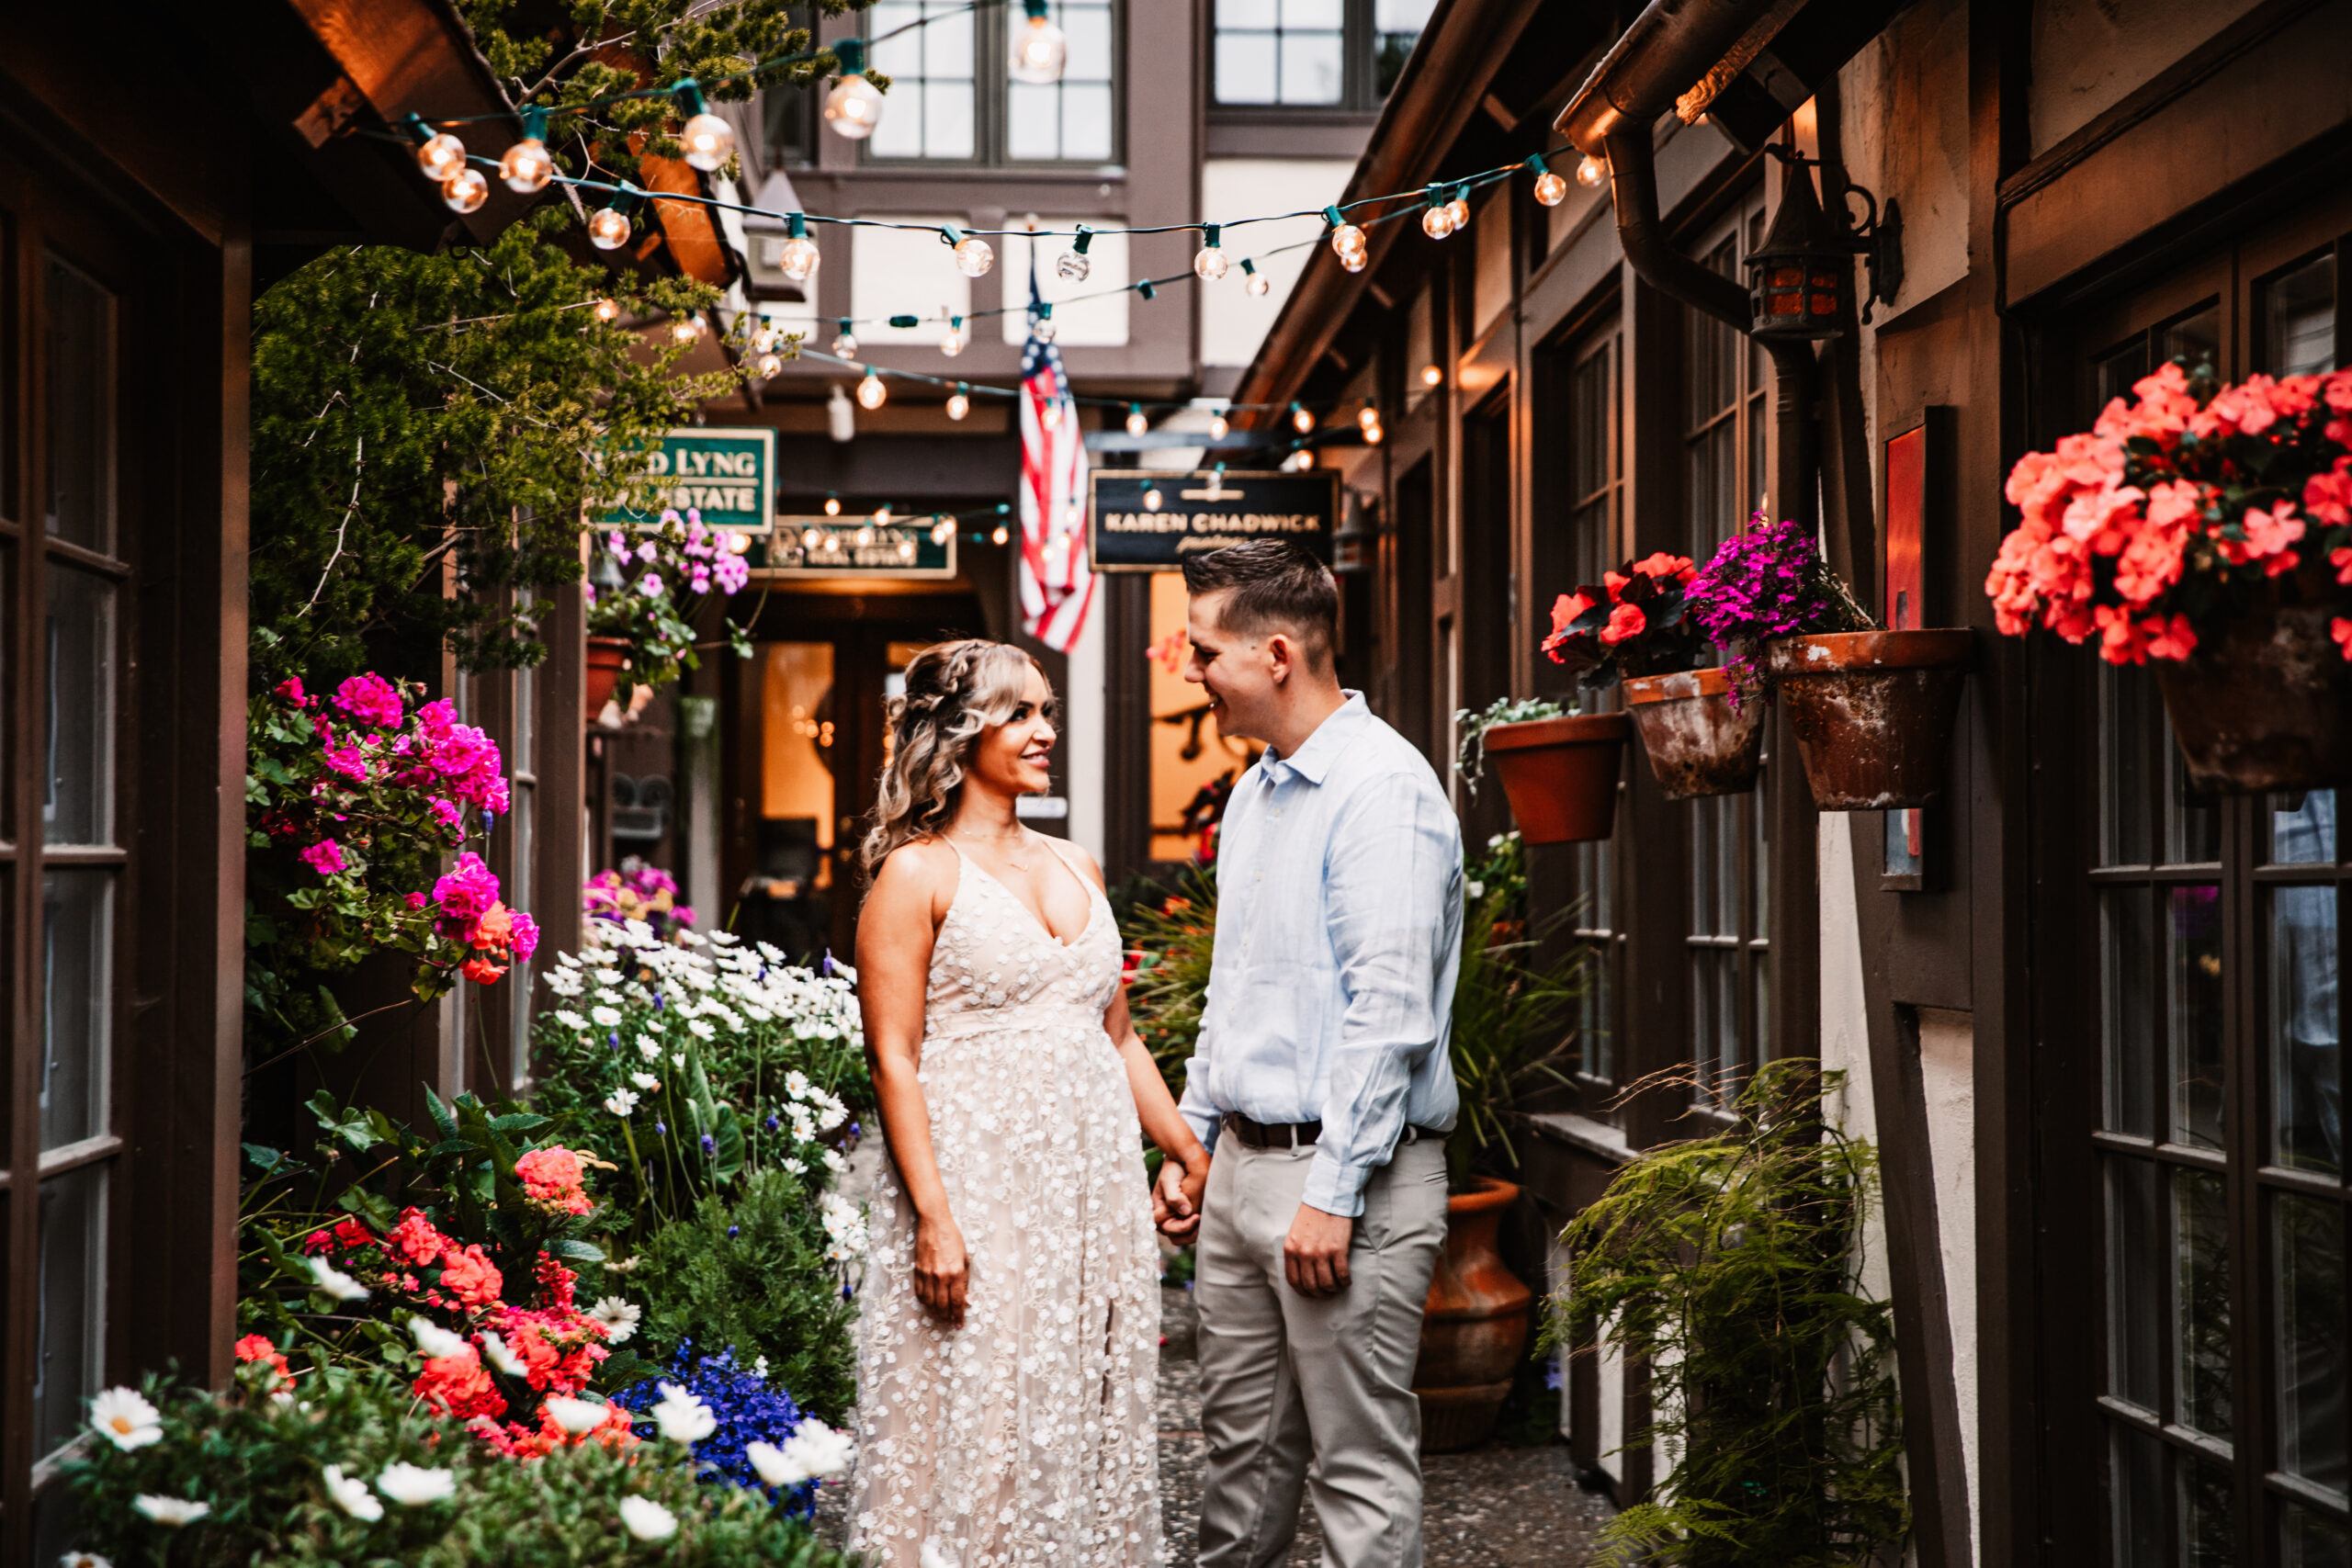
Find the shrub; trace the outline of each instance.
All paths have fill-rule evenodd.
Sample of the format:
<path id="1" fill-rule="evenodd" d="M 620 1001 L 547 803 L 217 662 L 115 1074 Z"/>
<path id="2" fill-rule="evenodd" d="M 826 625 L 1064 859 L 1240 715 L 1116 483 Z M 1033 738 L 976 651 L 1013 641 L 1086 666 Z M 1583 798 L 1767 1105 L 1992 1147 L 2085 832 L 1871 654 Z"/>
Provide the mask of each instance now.
<path id="1" fill-rule="evenodd" d="M 1195 1048 L 1209 977 L 1217 908 L 1217 887 L 1214 865 L 1186 868 L 1174 892 L 1137 899 L 1122 923 L 1123 940 L 1129 953 L 1125 982 L 1131 1018 L 1173 1093 L 1181 1098 L 1185 1065 Z"/>

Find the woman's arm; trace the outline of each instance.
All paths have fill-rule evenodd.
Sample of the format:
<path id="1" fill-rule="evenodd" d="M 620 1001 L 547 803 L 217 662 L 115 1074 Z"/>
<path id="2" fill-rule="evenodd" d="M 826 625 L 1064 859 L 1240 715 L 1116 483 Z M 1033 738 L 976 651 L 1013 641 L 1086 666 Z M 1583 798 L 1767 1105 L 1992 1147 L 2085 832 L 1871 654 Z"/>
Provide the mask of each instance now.
<path id="1" fill-rule="evenodd" d="M 949 1209 L 933 1146 L 927 1105 L 918 1077 L 924 1026 L 924 1002 L 942 898 L 942 870 L 925 850 L 944 847 L 910 844 L 886 859 L 859 914 L 856 945 L 858 987 L 867 1054 L 888 1147 L 917 1218 L 914 1271 L 917 1298 L 950 1327 L 962 1326 L 967 1296 L 968 1275 L 966 1246 Z"/>
<path id="2" fill-rule="evenodd" d="M 1192 1240 L 1200 1224 L 1201 1199 L 1209 1172 L 1210 1156 L 1175 1104 L 1158 1065 L 1133 1025 L 1123 987 L 1105 1013 L 1105 1027 L 1123 1055 L 1142 1129 L 1181 1175 L 1171 1182 L 1166 1170 L 1153 1193 L 1156 1222 L 1170 1239 L 1181 1244 Z"/>

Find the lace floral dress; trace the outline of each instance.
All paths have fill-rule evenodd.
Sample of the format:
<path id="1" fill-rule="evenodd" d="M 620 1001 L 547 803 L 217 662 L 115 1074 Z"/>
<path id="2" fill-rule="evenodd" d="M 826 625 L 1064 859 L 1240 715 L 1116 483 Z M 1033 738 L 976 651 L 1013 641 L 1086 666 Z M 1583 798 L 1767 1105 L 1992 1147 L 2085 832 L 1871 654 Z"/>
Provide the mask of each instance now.
<path id="1" fill-rule="evenodd" d="M 1137 1120 L 1122 1058 L 1102 1025 L 1123 966 L 1120 942 L 1107 899 L 1084 878 L 1091 907 L 1086 929 L 1065 947 L 1012 893 L 959 851 L 959 884 L 933 947 L 920 1070 L 940 1174 L 969 1257 L 968 1306 L 961 1330 L 944 1330 L 917 1299 L 912 1277 L 916 1218 L 890 1167 L 876 1190 L 864 1294 L 851 1546 L 890 1568 L 1150 1568 L 1160 1561 L 1155 1418 L 1159 1268 Z"/>

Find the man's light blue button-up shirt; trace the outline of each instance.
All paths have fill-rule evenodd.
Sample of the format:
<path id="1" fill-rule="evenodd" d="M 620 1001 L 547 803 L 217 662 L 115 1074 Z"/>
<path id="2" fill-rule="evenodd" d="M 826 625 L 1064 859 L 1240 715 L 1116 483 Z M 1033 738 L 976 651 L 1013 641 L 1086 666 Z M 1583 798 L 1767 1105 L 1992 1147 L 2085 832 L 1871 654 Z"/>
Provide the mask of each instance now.
<path id="1" fill-rule="evenodd" d="M 1463 852 L 1458 822 L 1429 762 L 1354 693 L 1287 759 L 1267 750 L 1236 786 L 1220 826 L 1217 853 L 1218 910 L 1207 999 L 1181 1108 L 1204 1144 L 1215 1146 L 1220 1115 L 1231 1111 L 1268 1123 L 1322 1122 L 1302 1201 L 1335 1215 L 1361 1214 L 1364 1181 L 1388 1159 L 1408 1123 L 1432 1133 L 1451 1130 L 1458 1109 L 1447 1041 L 1463 931 Z"/>

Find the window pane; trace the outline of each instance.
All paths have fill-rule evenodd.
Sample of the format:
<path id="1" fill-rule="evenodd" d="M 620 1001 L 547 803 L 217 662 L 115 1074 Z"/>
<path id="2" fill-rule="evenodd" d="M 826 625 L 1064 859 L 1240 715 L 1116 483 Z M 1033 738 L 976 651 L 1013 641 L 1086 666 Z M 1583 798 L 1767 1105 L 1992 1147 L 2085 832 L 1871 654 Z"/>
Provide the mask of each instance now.
<path id="1" fill-rule="evenodd" d="M 2102 919 L 2103 1029 L 2106 1089 L 2106 1126 L 2110 1130 L 2151 1138 L 2155 1134 L 2154 1096 L 2154 1043 L 2153 949 L 2153 889 L 2143 887 L 2109 888 L 2101 894 Z"/>
<path id="2" fill-rule="evenodd" d="M 1343 0 L 1280 0 L 1280 24 L 1286 32 L 1301 29 L 1327 29 L 1336 32 L 1343 26 Z"/>
<path id="3" fill-rule="evenodd" d="M 1107 82 L 1113 78 L 1113 28 L 1111 7 L 1107 5 L 1064 5 L 1056 6 L 1057 23 L 1064 29 L 1067 44 L 1064 82 Z"/>
<path id="4" fill-rule="evenodd" d="M 47 725 L 48 763 L 44 773 L 43 833 L 51 843 L 95 844 L 111 842 L 113 794 L 115 588 L 100 576 L 51 562 L 46 579 Z"/>
<path id="5" fill-rule="evenodd" d="M 2154 859 L 2150 818 L 2150 784 L 2145 763 L 2154 745 L 2156 692 L 2148 671 L 2101 664 L 2099 757 L 2102 780 L 2102 864 L 2151 864 Z"/>
<path id="6" fill-rule="evenodd" d="M 923 86 L 925 157 L 967 160 L 975 152 L 974 91 L 969 82 L 931 82 Z"/>
<path id="7" fill-rule="evenodd" d="M 934 5 L 928 8 L 934 19 L 921 30 L 923 42 L 923 74 L 929 79 L 950 78 L 971 79 L 975 74 L 975 50 L 974 17 L 971 14 L 956 15 L 955 7 Z"/>
<path id="8" fill-rule="evenodd" d="M 2152 1161 L 2125 1157 L 2107 1159 L 2106 1304 L 2108 1348 L 2107 1393 L 2154 1413 L 2159 1409 L 2162 1344 L 2162 1268 L 2159 1261 L 2158 1168 Z"/>
<path id="9" fill-rule="evenodd" d="M 2276 1279 L 2274 1352 L 2280 1468 L 2343 1496 L 2346 1489 L 2347 1357 L 2341 1331 L 2346 1306 L 2345 1213 L 2338 1201 L 2279 1192 L 2272 1196 Z"/>
<path id="10" fill-rule="evenodd" d="M 51 257 L 46 269 L 46 418 L 48 425 L 48 531 L 55 536 L 102 553 L 113 554 L 115 531 L 114 447 L 114 297 L 64 261 Z"/>
<path id="11" fill-rule="evenodd" d="M 536 788 L 529 784 L 514 784 L 510 812 L 504 823 L 512 838 L 512 866 L 506 898 L 511 908 L 531 910 L 535 898 L 534 877 Z M 529 1077 L 529 1037 L 533 1006 L 533 964 L 518 961 L 505 981 L 509 991 L 511 1055 L 510 1076 L 514 1089 L 519 1095 Z"/>
<path id="12" fill-rule="evenodd" d="M 1275 62 L 1277 51 L 1270 35 L 1234 33 L 1220 27 L 1215 44 L 1215 71 L 1216 96 L 1220 103 L 1231 105 L 1270 104 L 1276 101 Z"/>
<path id="13" fill-rule="evenodd" d="M 2156 332 L 2158 362 L 2184 357 L 2192 372 L 2201 366 L 2218 367 L 2220 364 L 2220 313 L 2217 304 L 2184 318 Z"/>
<path id="14" fill-rule="evenodd" d="M 1340 33 L 1284 33 L 1281 51 L 1281 100 L 1287 105 L 1340 103 L 1342 88 L 1342 56 Z"/>
<path id="15" fill-rule="evenodd" d="M 2132 385 L 2148 374 L 2148 344 L 2143 336 L 2135 338 L 2132 343 L 2096 362 L 2097 400 L 2101 407 L 2116 397 L 2130 397 Z"/>
<path id="16" fill-rule="evenodd" d="M 536 773 L 536 710 L 537 670 L 525 666 L 516 670 L 514 675 L 514 714 L 508 759 L 513 773 L 527 775 Z"/>
<path id="17" fill-rule="evenodd" d="M 1057 156 L 1071 160 L 1108 161 L 1114 155 L 1114 94 L 1109 84 L 1065 84 L 1061 88 L 1061 141 Z"/>
<path id="18" fill-rule="evenodd" d="M 2177 1421 L 2187 1427 L 2225 1440 L 2232 1436 L 2230 1250 L 2223 1177 L 2220 1173 L 2178 1167 L 2173 1168 Z"/>
<path id="19" fill-rule="evenodd" d="M 2222 1059 L 2223 1005 L 2220 889 L 2213 885 L 2177 886 L 2169 890 L 2167 932 L 2174 1139 L 2210 1149 L 2222 1147 L 2224 1084 Z"/>
<path id="20" fill-rule="evenodd" d="M 2232 1477 L 2228 1470 L 2216 1464 L 2196 1461 L 2179 1463 L 2181 1558 L 2184 1568 L 2228 1568 L 2234 1561 Z"/>
<path id="21" fill-rule="evenodd" d="M 2168 783 L 2165 802 L 2165 860 L 2172 864 L 2207 863 L 2220 861 L 2221 825 L 2218 803 L 2212 796 L 2193 792 L 2168 717 L 2164 720 L 2163 752 Z"/>
<path id="22" fill-rule="evenodd" d="M 2336 793 L 2330 789 L 2307 791 L 2301 797 L 2282 795 L 2271 796 L 2272 863 L 2328 863 L 2337 859 Z"/>
<path id="23" fill-rule="evenodd" d="M 2335 361 L 2335 256 L 2330 253 L 2264 285 L 2263 296 L 2266 344 L 2266 370 L 2277 377 L 2323 373 L 2334 369 Z"/>
<path id="24" fill-rule="evenodd" d="M 2119 1424 L 2110 1427 L 2109 1515 L 2112 1547 L 2110 1560 L 2115 1568 L 2166 1568 L 2159 1555 L 2162 1540 L 2164 1452 L 2158 1438 Z"/>
<path id="25" fill-rule="evenodd" d="M 42 1064 L 39 1096 L 42 1149 L 61 1147 L 107 1131 L 107 1067 L 110 1059 L 112 893 L 116 874 L 110 867 L 50 868 L 42 878 Z"/>
<path id="26" fill-rule="evenodd" d="M 95 1163 L 41 1184 L 39 1202 L 40 1267 L 35 1384 L 33 1393 L 34 1453 L 44 1458 L 73 1438 L 84 1426 L 86 1400 L 96 1392 L 103 1363 L 104 1247 L 107 1165 Z"/>
<path id="27" fill-rule="evenodd" d="M 2283 1509 L 2281 1524 L 2281 1568 L 2352 1568 L 2352 1534 L 2307 1508 L 2290 1506 Z"/>
<path id="28" fill-rule="evenodd" d="M 1216 0 L 1215 23 L 1220 32 L 1237 28 L 1271 28 L 1276 24 L 1276 17 L 1272 8 L 1265 4 L 1265 0 Z"/>
<path id="29" fill-rule="evenodd" d="M 2338 891 L 2333 886 L 2277 888 L 2271 894 L 2272 915 L 2268 959 L 2270 1030 L 2273 1037 L 2271 1100 L 2276 1120 L 2273 1157 L 2281 1165 L 2334 1174 L 2342 1172 Z"/>

